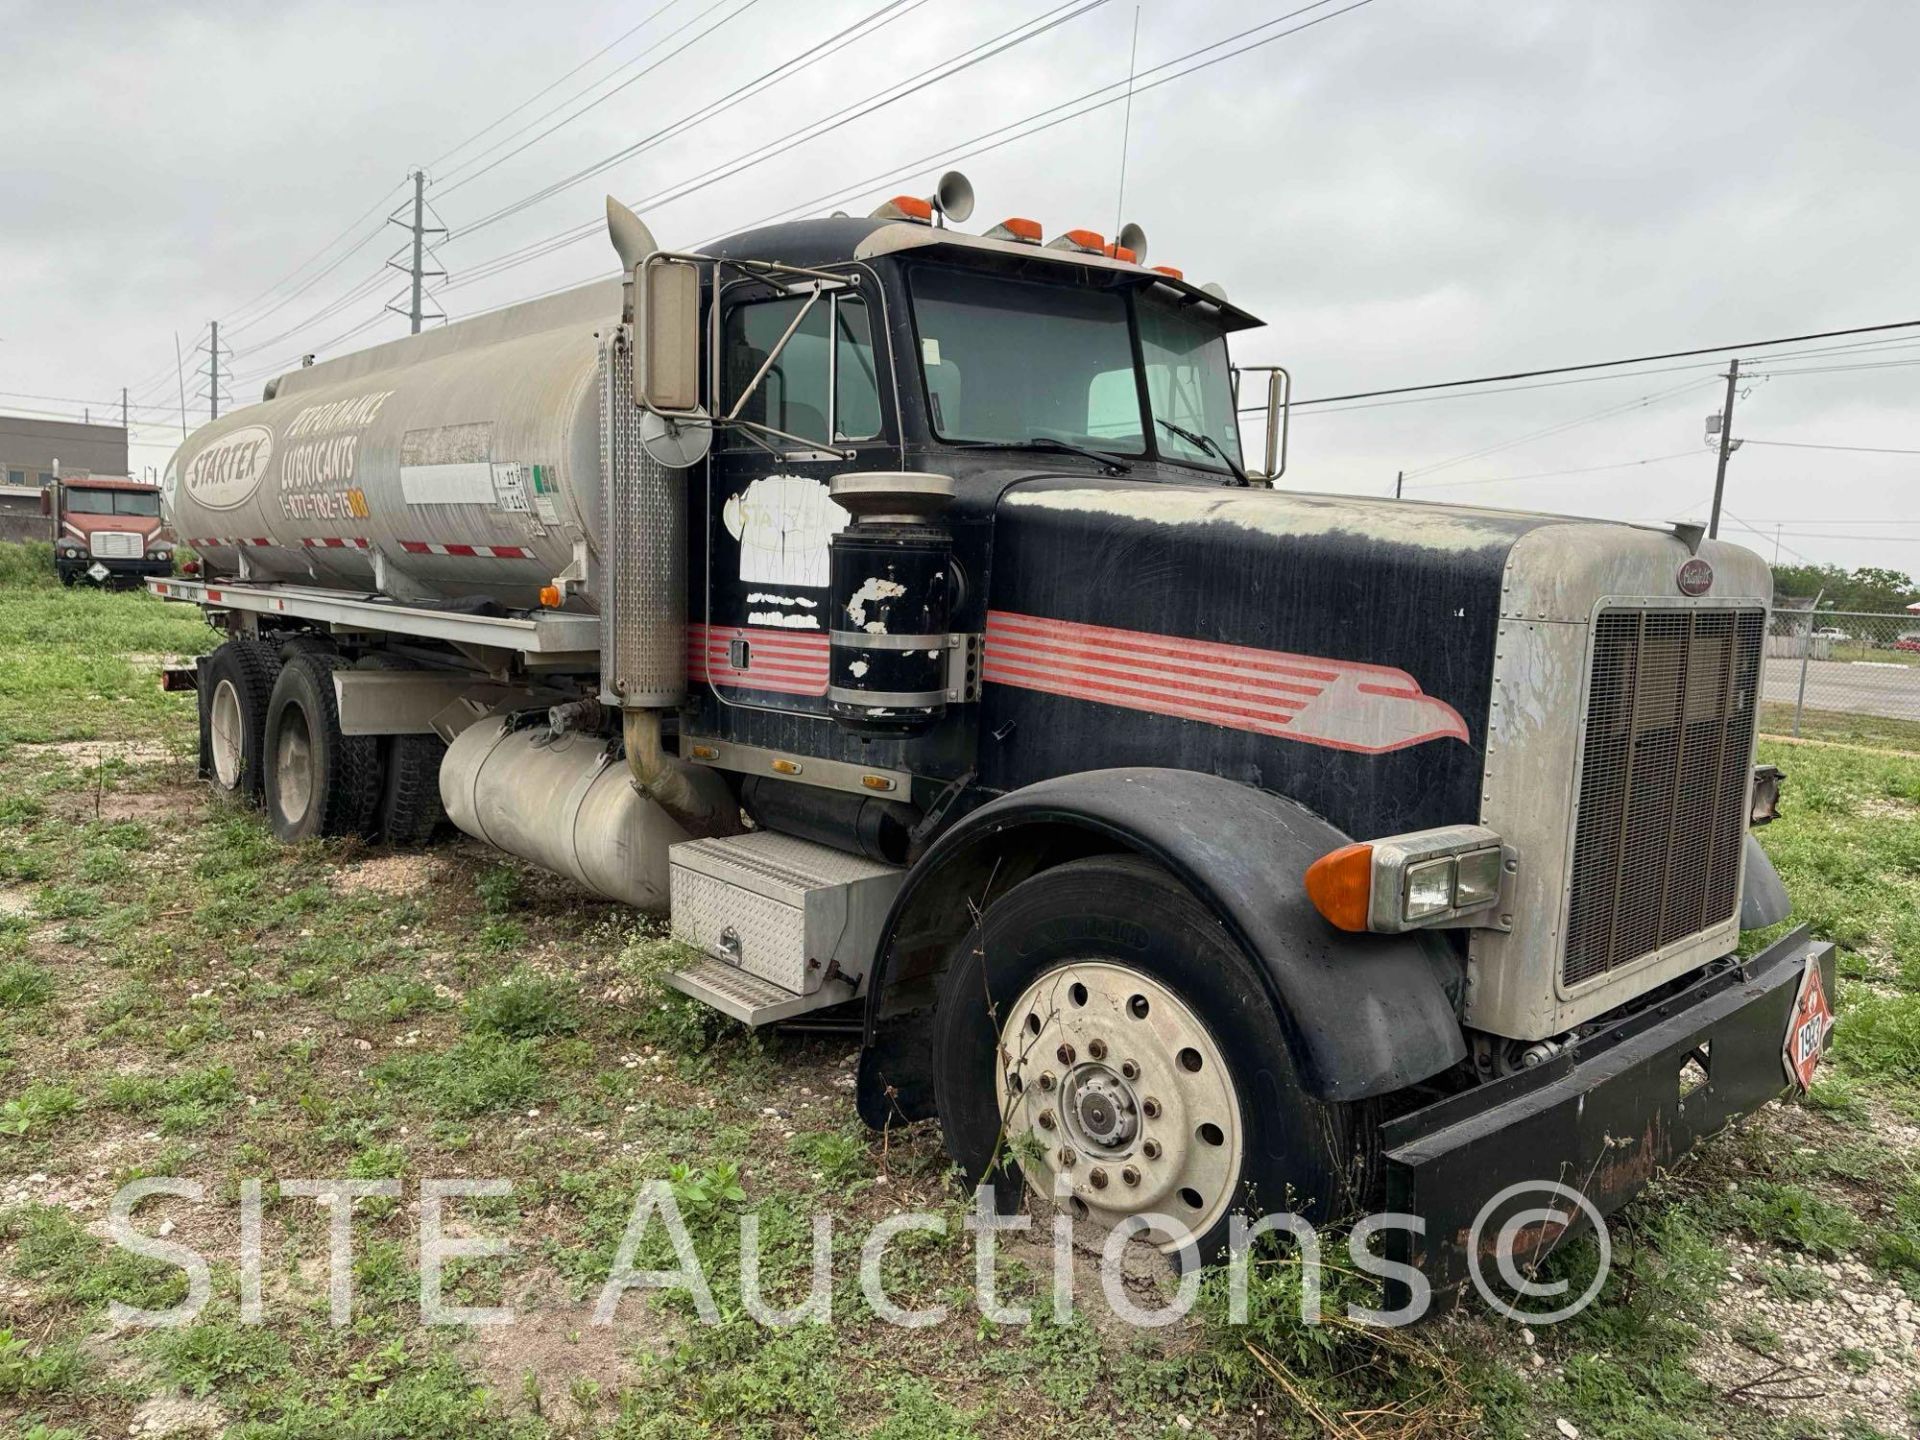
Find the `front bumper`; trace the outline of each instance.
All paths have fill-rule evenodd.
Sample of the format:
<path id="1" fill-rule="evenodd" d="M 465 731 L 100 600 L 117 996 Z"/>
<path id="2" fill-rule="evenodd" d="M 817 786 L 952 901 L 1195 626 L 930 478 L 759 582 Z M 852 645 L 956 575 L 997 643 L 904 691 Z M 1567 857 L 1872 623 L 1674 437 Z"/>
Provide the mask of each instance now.
<path id="1" fill-rule="evenodd" d="M 57 558 L 57 569 L 64 574 L 90 579 L 89 571 L 96 562 L 109 570 L 108 580 L 140 579 L 170 575 L 173 570 L 173 559 L 127 558 L 105 558 L 86 556 L 72 560 Z"/>
<path id="2" fill-rule="evenodd" d="M 1833 995 L 1835 950 L 1802 927 L 1740 965 L 1724 969 L 1582 1041 L 1535 1069 L 1445 1099 L 1383 1125 L 1388 1210 L 1425 1219 L 1424 1234 L 1387 1229 L 1385 1257 L 1416 1267 L 1439 1295 L 1468 1281 L 1470 1248 L 1489 1260 L 1506 1216 L 1552 1199 L 1542 1193 L 1549 1183 L 1572 1187 L 1605 1215 L 1619 1207 L 1699 1142 L 1782 1094 L 1789 1084 L 1781 1052 L 1808 956 L 1820 966 L 1828 997 Z M 1544 1223 L 1522 1228 L 1509 1252 L 1524 1270 L 1583 1228 L 1577 1210 L 1572 1226 Z M 1509 1187 L 1526 1184 L 1530 1191 L 1487 1213 L 1488 1202 Z"/>

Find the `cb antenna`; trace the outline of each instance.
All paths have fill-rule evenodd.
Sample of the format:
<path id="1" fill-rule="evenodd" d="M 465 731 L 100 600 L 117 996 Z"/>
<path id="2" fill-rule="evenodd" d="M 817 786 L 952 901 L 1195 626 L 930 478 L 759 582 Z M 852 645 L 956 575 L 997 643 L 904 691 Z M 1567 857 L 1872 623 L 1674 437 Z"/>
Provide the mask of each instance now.
<path id="1" fill-rule="evenodd" d="M 1133 22 L 1129 61 L 1129 68 L 1124 113 L 1122 147 L 1120 159 L 1118 193 L 1116 199 L 1116 217 L 1112 234 L 1117 236 L 1121 227 L 1130 134 L 1131 109 L 1136 75 L 1138 33 L 1140 10 L 1136 4 Z"/>

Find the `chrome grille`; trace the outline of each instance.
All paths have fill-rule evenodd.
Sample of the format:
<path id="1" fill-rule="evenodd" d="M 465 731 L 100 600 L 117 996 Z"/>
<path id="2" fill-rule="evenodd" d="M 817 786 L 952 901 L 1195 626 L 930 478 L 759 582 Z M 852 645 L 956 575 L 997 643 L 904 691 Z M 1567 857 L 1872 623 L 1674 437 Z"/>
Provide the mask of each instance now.
<path id="1" fill-rule="evenodd" d="M 144 536 L 135 532 L 95 530 L 90 537 L 90 552 L 97 558 L 117 559 L 138 558 L 144 556 Z"/>
<path id="2" fill-rule="evenodd" d="M 1571 986 L 1632 965 L 1662 948 L 1728 920 L 1736 907 L 1765 617 L 1760 609 L 1604 609 L 1595 621 L 1584 755 L 1579 789 L 1563 982 Z"/>

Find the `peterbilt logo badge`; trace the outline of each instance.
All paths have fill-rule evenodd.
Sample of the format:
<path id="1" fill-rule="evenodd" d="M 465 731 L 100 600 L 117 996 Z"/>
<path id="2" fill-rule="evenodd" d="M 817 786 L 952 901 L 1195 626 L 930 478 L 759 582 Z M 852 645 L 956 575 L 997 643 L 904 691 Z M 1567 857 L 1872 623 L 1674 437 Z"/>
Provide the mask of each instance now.
<path id="1" fill-rule="evenodd" d="M 1713 584 L 1714 573 L 1710 563 L 1702 558 L 1695 556 L 1687 560 L 1679 567 L 1676 577 L 1677 585 L 1682 594 L 1691 597 L 1698 597 L 1707 593 Z"/>
<path id="2" fill-rule="evenodd" d="M 253 425 L 235 430 L 195 456 L 185 469 L 180 481 L 188 499 L 204 508 L 218 510 L 234 509 L 248 501 L 258 488 L 273 453 L 273 433 L 264 426 Z"/>

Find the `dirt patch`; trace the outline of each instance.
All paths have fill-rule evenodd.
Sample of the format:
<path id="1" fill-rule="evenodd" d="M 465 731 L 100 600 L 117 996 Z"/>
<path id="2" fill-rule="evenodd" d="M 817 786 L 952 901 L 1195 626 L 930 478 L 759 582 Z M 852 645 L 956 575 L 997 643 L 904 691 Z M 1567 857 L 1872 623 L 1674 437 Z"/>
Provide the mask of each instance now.
<path id="1" fill-rule="evenodd" d="M 431 854 L 396 853 L 372 856 L 343 868 L 334 876 L 334 887 L 341 894 L 365 893 L 392 896 L 420 895 L 436 880 L 440 871 L 437 858 Z"/>
<path id="2" fill-rule="evenodd" d="M 1920 813 L 1920 806 L 1896 798 L 1881 796 L 1868 796 L 1859 801 L 1858 812 L 1861 816 L 1870 818 L 1908 820 Z"/>
<path id="3" fill-rule="evenodd" d="M 639 1347 L 663 1343 L 657 1332 L 658 1320 L 647 1311 L 644 1293 L 629 1294 L 612 1325 L 592 1325 L 592 1297 L 584 1301 L 569 1296 L 557 1275 L 532 1278 L 511 1300 L 514 1319 L 512 1325 L 478 1328 L 461 1348 L 462 1357 L 510 1413 L 535 1413 L 561 1429 L 593 1418 L 600 1401 L 613 1398 L 632 1376 L 626 1356 Z"/>
<path id="4" fill-rule="evenodd" d="M 138 1437 L 153 1437 L 219 1434 L 226 1428 L 229 1421 L 220 1406 L 210 1400 L 197 1400 L 171 1395 L 155 1395 L 147 1400 L 135 1411 L 128 1434 Z"/>
<path id="5" fill-rule="evenodd" d="M 34 912 L 35 906 L 32 894 L 24 889 L 14 888 L 0 889 L 0 916 L 31 916 Z"/>
<path id="6" fill-rule="evenodd" d="M 153 791 L 135 791 L 101 788 L 71 791 L 56 797 L 53 808 L 57 817 L 70 823 L 83 824 L 95 821 L 110 823 L 135 820 L 150 821 L 176 818 L 197 802 L 185 786 L 175 786 Z"/>
<path id="7" fill-rule="evenodd" d="M 37 752 L 54 754 L 80 765 L 97 765 L 110 760 L 131 764 L 164 761 L 174 757 L 174 748 L 161 741 L 126 739 L 122 740 L 85 740 L 46 743 L 22 747 Z"/>

